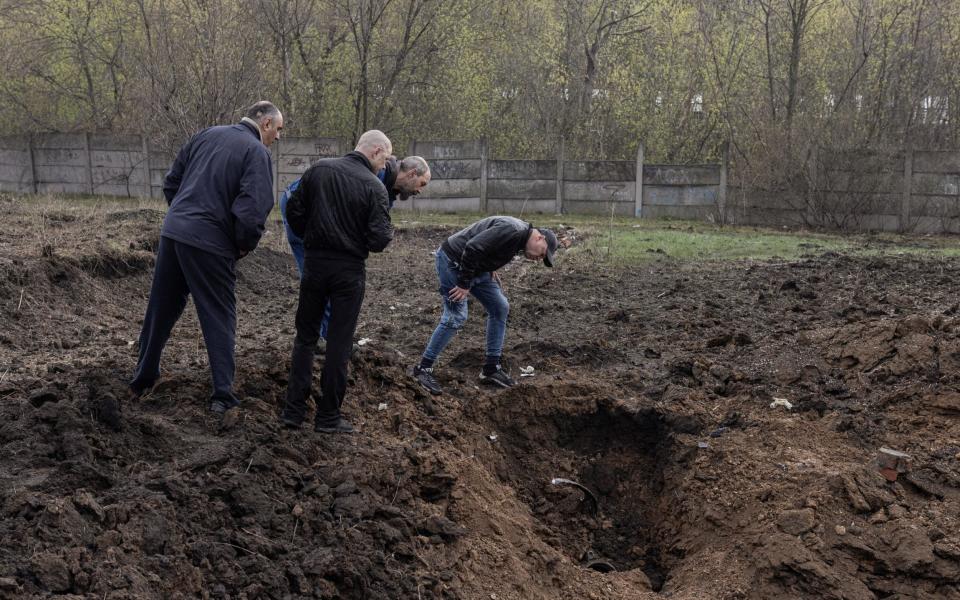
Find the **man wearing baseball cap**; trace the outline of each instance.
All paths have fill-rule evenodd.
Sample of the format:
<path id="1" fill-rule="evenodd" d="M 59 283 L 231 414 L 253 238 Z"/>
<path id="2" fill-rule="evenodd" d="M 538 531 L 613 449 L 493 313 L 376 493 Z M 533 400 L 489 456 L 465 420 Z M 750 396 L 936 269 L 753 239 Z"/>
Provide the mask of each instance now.
<path id="1" fill-rule="evenodd" d="M 509 388 L 516 382 L 502 369 L 501 359 L 509 307 L 508 301 L 502 291 L 496 271 L 510 262 L 514 256 L 521 254 L 531 260 L 542 260 L 546 266 L 551 267 L 558 244 L 557 236 L 550 229 L 536 228 L 522 220 L 507 216 L 491 216 L 478 221 L 449 237 L 436 252 L 436 265 L 443 307 L 440 323 L 433 333 L 419 363 L 412 368 L 411 375 L 421 386 L 434 395 L 442 394 L 442 389 L 433 375 L 433 367 L 440 354 L 464 324 L 468 315 L 468 296 L 473 295 L 487 311 L 486 338 L 486 360 L 479 381 Z"/>

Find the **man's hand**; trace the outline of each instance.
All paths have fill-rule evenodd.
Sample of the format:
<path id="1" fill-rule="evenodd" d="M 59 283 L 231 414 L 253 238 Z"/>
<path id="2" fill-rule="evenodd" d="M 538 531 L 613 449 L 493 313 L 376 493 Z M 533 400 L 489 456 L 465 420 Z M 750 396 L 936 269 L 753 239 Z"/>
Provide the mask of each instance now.
<path id="1" fill-rule="evenodd" d="M 454 286 L 448 294 L 448 299 L 454 302 L 461 302 L 466 299 L 469 294 L 469 289 L 465 289 L 460 287 Z"/>
<path id="2" fill-rule="evenodd" d="M 502 282 L 501 277 L 498 271 L 494 271 L 492 272 L 491 273 L 491 277 L 494 282 L 500 287 L 502 288 Z"/>
<path id="3" fill-rule="evenodd" d="M 239 254 L 239 255 L 238 259 L 242 259 L 246 257 L 249 253 L 249 251 L 241 251 Z"/>

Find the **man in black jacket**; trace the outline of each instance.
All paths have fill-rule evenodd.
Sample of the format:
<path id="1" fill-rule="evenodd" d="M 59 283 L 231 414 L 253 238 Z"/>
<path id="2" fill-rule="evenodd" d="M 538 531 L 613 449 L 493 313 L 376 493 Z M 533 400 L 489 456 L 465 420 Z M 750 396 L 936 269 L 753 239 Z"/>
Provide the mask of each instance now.
<path id="1" fill-rule="evenodd" d="M 130 384 L 131 397 L 137 397 L 153 386 L 159 377 L 161 355 L 173 327 L 185 307 L 188 296 L 192 295 L 207 348 L 213 385 L 210 409 L 220 415 L 224 426 L 235 420 L 238 401 L 232 390 L 235 371 L 234 350 L 236 324 L 235 263 L 256 247 L 263 233 L 266 219 L 273 206 L 273 174 L 269 147 L 280 135 L 283 124 L 282 113 L 270 102 L 258 102 L 249 108 L 239 124 L 211 127 L 198 133 L 181 148 L 163 182 L 163 191 L 169 206 L 162 228 L 151 291 L 139 341 L 139 357 L 135 375 Z"/>
<path id="2" fill-rule="evenodd" d="M 500 366 L 509 304 L 501 289 L 497 270 L 509 263 L 519 253 L 532 260 L 543 260 L 546 266 L 552 267 L 558 241 L 551 229 L 539 229 L 519 219 L 507 216 L 492 216 L 478 221 L 448 238 L 436 252 L 436 264 L 443 307 L 441 319 L 431 338 L 419 364 L 413 367 L 412 374 L 419 384 L 433 394 L 439 394 L 443 392 L 433 375 L 433 366 L 442 351 L 462 327 L 468 316 L 467 296 L 471 294 L 482 304 L 487 312 L 486 337 L 486 360 L 479 379 L 483 382 L 506 387 L 514 386 L 514 381 Z"/>
<path id="3" fill-rule="evenodd" d="M 287 203 L 286 219 L 294 233 L 304 241 L 305 259 L 296 318 L 296 329 L 286 401 L 279 420 L 287 427 L 298 428 L 304 419 L 312 380 L 312 365 L 324 308 L 329 301 L 331 309 L 325 360 L 321 378 L 321 396 L 318 400 L 314 431 L 325 433 L 348 433 L 353 431 L 352 425 L 341 414 L 340 409 L 346 392 L 347 370 L 355 329 L 365 290 L 365 260 L 370 252 L 382 252 L 392 239 L 393 229 L 388 211 L 387 191 L 376 175 L 391 155 L 392 143 L 381 131 L 371 130 L 361 136 L 354 151 L 343 157 L 321 160 L 307 170 Z"/>

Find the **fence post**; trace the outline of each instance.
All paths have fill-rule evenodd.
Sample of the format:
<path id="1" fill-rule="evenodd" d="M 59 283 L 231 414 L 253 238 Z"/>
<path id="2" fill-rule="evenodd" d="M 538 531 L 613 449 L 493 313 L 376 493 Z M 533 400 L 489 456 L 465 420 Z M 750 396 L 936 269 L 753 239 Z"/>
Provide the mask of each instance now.
<path id="1" fill-rule="evenodd" d="M 899 231 L 902 233 L 908 231 L 911 210 L 912 198 L 912 177 L 914 152 L 912 147 L 908 147 L 905 151 L 904 156 L 904 170 L 903 187 L 899 217 Z"/>
<path id="2" fill-rule="evenodd" d="M 35 155 L 35 148 L 34 135 L 30 134 L 28 142 L 28 153 L 30 164 L 32 194 L 38 194 L 38 185 Z"/>
<path id="3" fill-rule="evenodd" d="M 725 141 L 722 146 L 721 156 L 720 179 L 718 191 L 718 205 L 720 224 L 726 224 L 727 220 L 726 204 L 727 198 L 728 173 L 729 157 L 729 141 Z"/>
<path id="4" fill-rule="evenodd" d="M 635 218 L 642 218 L 643 200 L 643 179 L 644 157 L 644 146 L 642 142 L 639 142 L 637 151 L 635 169 Z"/>
<path id="5" fill-rule="evenodd" d="M 488 156 L 489 152 L 487 140 L 483 137 L 480 141 L 480 212 L 487 215 L 488 209 Z"/>
<path id="6" fill-rule="evenodd" d="M 409 153 L 410 156 L 420 156 L 417 152 L 417 141 L 415 138 L 410 140 Z M 417 210 L 417 204 L 416 195 L 410 197 L 409 202 L 410 202 L 409 207 L 412 212 Z M 432 175 L 432 166 L 431 169 L 431 177 Z M 428 163 L 429 166 L 429 160 Z"/>
<path id="7" fill-rule="evenodd" d="M 279 165 L 282 155 L 282 140 L 277 140 L 275 147 L 275 155 L 272 162 L 273 171 L 274 195 L 274 202 L 275 206 L 278 206 L 280 192 L 279 173 Z"/>
<path id="8" fill-rule="evenodd" d="M 93 170 L 91 149 L 90 144 L 90 132 L 84 132 L 84 149 L 86 154 L 87 170 L 87 180 L 88 192 L 91 197 L 94 193 Z"/>
<path id="9" fill-rule="evenodd" d="M 563 214 L 564 196 L 564 182 L 565 176 L 564 172 L 565 150 L 565 140 L 561 137 L 558 149 L 556 171 L 556 191 L 555 214 Z"/>
<path id="10" fill-rule="evenodd" d="M 149 146 L 148 139 L 146 135 L 141 134 L 141 150 L 143 154 L 143 162 L 142 162 L 145 174 L 145 178 L 144 189 L 146 198 L 152 198 L 152 179 Z"/>
<path id="11" fill-rule="evenodd" d="M 820 179 L 819 175 L 820 165 L 820 149 L 818 145 L 814 145 L 811 150 L 810 155 L 810 162 L 808 166 L 808 188 L 806 198 L 806 204 L 803 218 L 807 225 L 812 227 L 816 225 L 818 212 L 817 201 L 817 196 L 819 193 Z"/>

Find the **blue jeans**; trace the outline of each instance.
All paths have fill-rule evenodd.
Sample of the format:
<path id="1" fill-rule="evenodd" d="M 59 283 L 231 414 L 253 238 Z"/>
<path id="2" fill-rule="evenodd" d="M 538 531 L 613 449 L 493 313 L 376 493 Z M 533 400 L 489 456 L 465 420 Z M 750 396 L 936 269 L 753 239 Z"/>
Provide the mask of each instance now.
<path id="1" fill-rule="evenodd" d="M 451 301 L 448 296 L 450 290 L 457 285 L 458 265 L 447 256 L 441 248 L 436 251 L 436 267 L 439 280 L 439 290 L 442 300 L 443 310 L 440 322 L 431 337 L 422 357 L 435 361 L 466 321 L 468 316 L 468 300 L 457 302 Z M 491 357 L 498 357 L 502 355 L 507 319 L 509 312 L 509 302 L 492 276 L 488 271 L 473 279 L 470 284 L 470 292 L 481 304 L 487 312 L 486 333 L 486 356 Z"/>
<path id="2" fill-rule="evenodd" d="M 294 233 L 290 227 L 286 219 L 286 206 L 289 199 L 290 191 L 289 189 L 280 196 L 279 204 L 281 215 L 289 245 L 296 262 L 302 280 L 304 269 L 305 252 L 303 240 Z M 331 310 L 329 301 L 325 308 L 323 318 L 320 327 L 320 337 L 326 340 Z"/>

